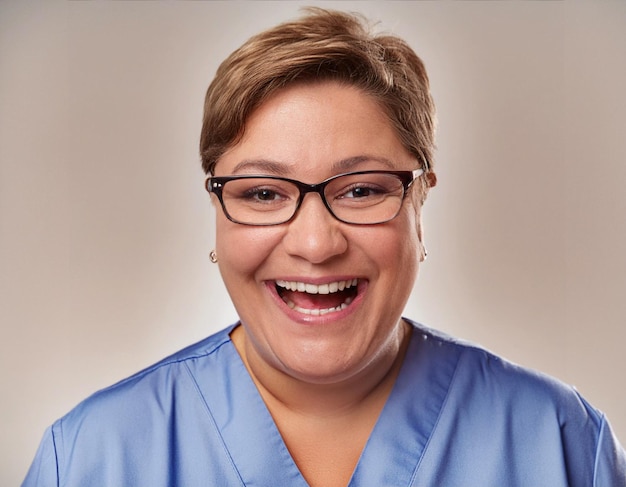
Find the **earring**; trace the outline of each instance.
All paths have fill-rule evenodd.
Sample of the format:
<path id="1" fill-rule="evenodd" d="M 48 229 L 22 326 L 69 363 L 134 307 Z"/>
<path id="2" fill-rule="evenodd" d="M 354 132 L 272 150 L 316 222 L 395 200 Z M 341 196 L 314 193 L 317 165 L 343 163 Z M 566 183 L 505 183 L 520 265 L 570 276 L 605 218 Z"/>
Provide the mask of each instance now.
<path id="1" fill-rule="evenodd" d="M 216 262 L 217 264 L 218 260 L 217 255 L 215 250 L 211 250 L 209 254 L 210 261 L 215 264 Z"/>

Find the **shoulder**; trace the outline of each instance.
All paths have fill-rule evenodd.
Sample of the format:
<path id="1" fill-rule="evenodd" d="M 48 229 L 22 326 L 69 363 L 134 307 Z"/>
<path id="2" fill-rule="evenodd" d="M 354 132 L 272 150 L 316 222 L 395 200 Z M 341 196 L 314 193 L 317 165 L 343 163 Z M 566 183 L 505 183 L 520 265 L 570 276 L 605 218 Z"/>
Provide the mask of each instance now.
<path id="1" fill-rule="evenodd" d="M 522 416 L 551 417 L 562 427 L 567 423 L 578 422 L 599 431 L 604 420 L 603 414 L 587 402 L 574 387 L 556 378 L 528 367 L 522 366 L 504 358 L 476 344 L 452 337 L 444 333 L 413 322 L 416 333 L 424 336 L 439 348 L 458 355 L 458 359 L 450 393 L 462 396 L 467 408 L 471 407 L 471 400 L 475 401 L 477 406 L 484 409 L 486 405 L 505 412 Z"/>
<path id="2" fill-rule="evenodd" d="M 429 357 L 431 375 L 451 363 L 449 379 L 445 384 L 445 399 L 437 417 L 435 431 L 429 442 L 429 457 L 435 470 L 442 457 L 452 458 L 465 469 L 460 475 L 466 476 L 475 469 L 479 476 L 490 475 L 498 482 L 468 482 L 473 485 L 519 485 L 626 486 L 626 455 L 613 434 L 603 413 L 588 403 L 574 387 L 546 374 L 521 366 L 503 358 L 478 345 L 454 338 L 413 322 L 414 328 L 415 354 L 422 352 Z"/>
<path id="3" fill-rule="evenodd" d="M 220 361 L 215 359 L 221 348 L 230 343 L 229 334 L 233 327 L 228 327 L 159 361 L 152 365 L 110 386 L 100 390 L 85 399 L 53 425 L 53 431 L 57 432 L 63 425 L 63 430 L 67 432 L 77 429 L 84 429 L 88 426 L 106 428 L 114 424 L 132 423 L 136 421 L 144 421 L 146 412 L 154 409 L 156 403 L 163 409 L 169 408 L 168 404 L 178 395 L 193 396 L 195 388 L 189 369 L 191 363 L 201 361 L 210 363 L 212 367 L 219 366 Z"/>
<path id="4" fill-rule="evenodd" d="M 201 472 L 217 472 L 225 462 L 220 455 L 220 438 L 197 381 L 199 370 L 208 386 L 205 391 L 213 392 L 212 384 L 229 380 L 229 367 L 238 357 L 229 336 L 230 327 L 171 355 L 127 378 L 90 396 L 53 424 L 46 434 L 26 485 L 43 472 L 51 478 L 58 477 L 60 485 L 111 485 L 164 485 L 179 457 L 197 466 L 180 473 L 186 478 L 193 478 Z M 211 451 L 212 462 L 207 460 L 207 451 Z M 200 485 L 193 481 L 185 484 Z"/>

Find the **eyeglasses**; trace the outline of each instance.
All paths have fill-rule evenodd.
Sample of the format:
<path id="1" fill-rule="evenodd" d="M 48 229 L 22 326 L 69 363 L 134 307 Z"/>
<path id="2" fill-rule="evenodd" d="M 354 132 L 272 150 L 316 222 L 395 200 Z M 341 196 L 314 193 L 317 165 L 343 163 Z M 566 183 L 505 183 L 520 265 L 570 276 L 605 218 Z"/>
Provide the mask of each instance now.
<path id="1" fill-rule="evenodd" d="M 291 221 L 297 213 L 307 193 L 318 193 L 331 215 L 341 222 L 362 225 L 380 224 L 391 220 L 399 214 L 403 201 L 414 181 L 424 173 L 423 168 L 411 171 L 362 171 L 336 175 L 317 184 L 308 184 L 295 180 L 281 177 L 253 175 L 210 177 L 206 179 L 205 188 L 210 192 L 216 194 L 222 206 L 225 216 L 231 221 L 239 224 L 259 226 L 279 225 Z"/>

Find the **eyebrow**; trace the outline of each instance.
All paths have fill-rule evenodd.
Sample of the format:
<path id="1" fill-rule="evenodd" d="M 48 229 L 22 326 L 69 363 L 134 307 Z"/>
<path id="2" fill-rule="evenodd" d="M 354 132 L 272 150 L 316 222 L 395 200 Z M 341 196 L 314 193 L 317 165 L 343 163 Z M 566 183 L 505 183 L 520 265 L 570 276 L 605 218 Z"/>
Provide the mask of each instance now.
<path id="1" fill-rule="evenodd" d="M 260 174 L 272 174 L 280 176 L 286 176 L 290 174 L 289 165 L 276 161 L 264 159 L 245 159 L 237 164 L 232 171 L 233 174 L 237 174 L 241 171 L 252 172 L 257 172 Z"/>
<path id="2" fill-rule="evenodd" d="M 290 176 L 296 164 L 285 163 L 266 159 L 247 159 L 238 163 L 233 170 L 233 174 L 237 174 L 241 171 L 255 171 L 261 174 L 271 174 L 281 176 Z M 397 169 L 391 160 L 380 156 L 364 155 L 359 155 L 340 160 L 333 163 L 331 167 L 336 173 L 348 172 L 358 166 L 368 162 L 379 162 L 391 169 Z"/>
<path id="3" fill-rule="evenodd" d="M 390 169 L 397 169 L 391 160 L 383 157 L 378 156 L 374 156 L 365 154 L 348 158 L 335 162 L 332 167 L 337 171 L 346 172 L 355 168 L 355 167 L 367 162 L 379 162 L 386 166 Z"/>

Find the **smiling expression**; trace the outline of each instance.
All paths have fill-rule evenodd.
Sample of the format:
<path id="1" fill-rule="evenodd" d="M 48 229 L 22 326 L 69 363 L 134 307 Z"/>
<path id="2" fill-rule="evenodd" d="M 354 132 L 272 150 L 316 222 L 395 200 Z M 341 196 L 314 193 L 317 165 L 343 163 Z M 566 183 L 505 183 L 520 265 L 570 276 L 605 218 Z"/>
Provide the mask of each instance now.
<path id="1" fill-rule="evenodd" d="M 317 194 L 307 194 L 295 219 L 288 223 L 267 227 L 239 225 L 228 220 L 217 202 L 217 252 L 221 274 L 245 330 L 248 360 L 261 362 L 300 380 L 324 383 L 338 382 L 362 373 L 390 354 L 396 354 L 402 312 L 415 281 L 420 251 L 420 208 L 416 208 L 417 198 L 406 197 L 398 217 L 388 222 L 376 225 L 351 225 L 335 220 Z M 287 177 L 315 184 L 339 173 L 364 170 L 412 170 L 418 167 L 416 160 L 402 145 L 385 114 L 376 101 L 356 88 L 332 82 L 293 85 L 276 93 L 253 112 L 247 121 L 243 138 L 220 158 L 215 169 L 216 175 L 263 174 Z"/>

